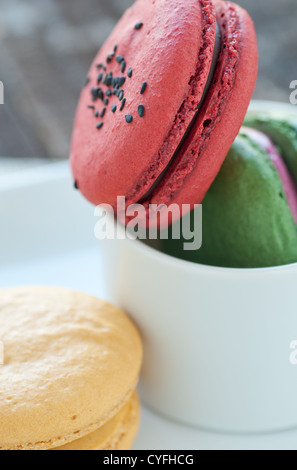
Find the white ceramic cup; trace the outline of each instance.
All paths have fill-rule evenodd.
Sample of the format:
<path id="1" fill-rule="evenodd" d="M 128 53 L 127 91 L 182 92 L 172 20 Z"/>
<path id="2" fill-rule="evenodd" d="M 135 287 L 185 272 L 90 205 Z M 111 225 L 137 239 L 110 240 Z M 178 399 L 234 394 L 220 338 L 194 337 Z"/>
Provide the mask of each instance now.
<path id="1" fill-rule="evenodd" d="M 140 386 L 141 397 L 144 403 L 162 415 L 186 424 L 218 431 L 251 433 L 275 431 L 297 427 L 297 264 L 288 266 L 265 269 L 228 269 L 205 266 L 176 259 L 159 252 L 137 240 L 102 240 L 108 298 L 126 311 L 140 328 L 144 342 L 144 362 Z"/>

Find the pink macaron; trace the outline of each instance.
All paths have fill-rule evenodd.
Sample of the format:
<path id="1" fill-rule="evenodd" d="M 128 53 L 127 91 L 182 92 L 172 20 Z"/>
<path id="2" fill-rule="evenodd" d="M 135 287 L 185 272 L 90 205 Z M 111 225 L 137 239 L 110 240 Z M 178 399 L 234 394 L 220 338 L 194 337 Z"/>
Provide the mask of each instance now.
<path id="1" fill-rule="evenodd" d="M 85 197 L 95 205 L 106 204 L 116 208 L 118 196 L 125 196 L 126 206 L 140 202 L 149 214 L 151 205 L 189 205 L 189 209 L 202 202 L 205 194 L 214 180 L 242 124 L 255 86 L 257 74 L 257 43 L 253 23 L 246 11 L 232 3 L 219 0 L 138 0 L 125 13 L 98 53 L 91 67 L 78 104 L 71 145 L 71 165 L 76 185 Z"/>

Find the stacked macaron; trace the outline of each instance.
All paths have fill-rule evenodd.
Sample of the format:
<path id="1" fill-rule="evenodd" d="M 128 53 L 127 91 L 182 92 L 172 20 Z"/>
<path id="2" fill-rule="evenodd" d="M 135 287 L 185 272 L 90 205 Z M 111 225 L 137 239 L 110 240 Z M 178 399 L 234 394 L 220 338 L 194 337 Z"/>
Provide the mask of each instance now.
<path id="1" fill-rule="evenodd" d="M 257 47 L 254 27 L 248 13 L 233 3 L 220 0 L 138 0 L 126 12 L 97 55 L 91 67 L 79 101 L 73 133 L 71 152 L 71 163 L 76 187 L 93 204 L 108 204 L 117 210 L 117 196 L 125 196 L 127 207 L 140 202 L 146 210 L 147 219 L 156 206 L 189 205 L 189 209 L 201 201 L 215 178 L 242 124 L 255 85 L 257 74 Z M 121 219 L 126 220 L 125 214 L 117 214 Z"/>
<path id="2" fill-rule="evenodd" d="M 203 247 L 197 252 L 187 252 L 183 250 L 182 240 L 171 240 L 163 242 L 163 250 L 167 253 L 191 261 L 216 266 L 242 268 L 268 267 L 289 264 L 297 261 L 297 116 L 271 113 L 250 113 L 245 121 L 245 125 L 232 146 L 219 174 L 207 194 L 203 202 Z"/>
<path id="3" fill-rule="evenodd" d="M 0 450 L 126 450 L 130 448 L 137 432 L 139 421 L 139 407 L 136 389 L 142 356 L 142 348 L 139 334 L 125 314 L 113 306 L 88 295 L 57 288 L 26 288 L 0 289 L 0 336 L 4 351 L 4 361 L 0 368 Z"/>

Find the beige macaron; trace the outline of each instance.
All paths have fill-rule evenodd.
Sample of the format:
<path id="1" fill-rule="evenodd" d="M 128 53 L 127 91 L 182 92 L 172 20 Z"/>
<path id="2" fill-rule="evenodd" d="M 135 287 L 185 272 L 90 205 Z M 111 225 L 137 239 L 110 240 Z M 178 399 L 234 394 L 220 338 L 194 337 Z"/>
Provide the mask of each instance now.
<path id="1" fill-rule="evenodd" d="M 51 450 L 124 450 L 130 448 L 137 432 L 140 413 L 136 390 L 142 359 L 142 345 L 138 331 L 126 315 L 115 307 L 94 297 L 81 293 L 58 288 L 32 287 L 0 289 L 0 340 L 3 351 L 3 362 L 0 366 L 0 450 Z"/>

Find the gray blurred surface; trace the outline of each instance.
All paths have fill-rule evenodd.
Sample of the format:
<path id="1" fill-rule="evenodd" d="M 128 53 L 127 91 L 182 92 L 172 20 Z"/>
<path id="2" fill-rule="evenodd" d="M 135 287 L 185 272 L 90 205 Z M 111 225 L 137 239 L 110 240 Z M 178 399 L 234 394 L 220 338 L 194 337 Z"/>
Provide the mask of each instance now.
<path id="1" fill-rule="evenodd" d="M 0 106 L 0 155 L 8 157 L 32 157 L 67 158 L 73 118 L 80 89 L 90 64 L 99 47 L 125 9 L 132 4 L 134 0 L 0 0 L 0 79 L 5 85 L 5 104 Z M 289 85 L 292 80 L 297 80 L 297 59 L 296 34 L 297 0 L 239 0 L 238 3 L 248 10 L 255 21 L 258 36 L 260 57 L 260 68 L 258 82 L 254 97 L 260 99 L 268 99 L 289 102 Z"/>

